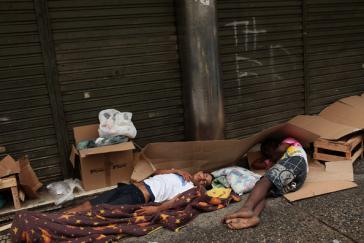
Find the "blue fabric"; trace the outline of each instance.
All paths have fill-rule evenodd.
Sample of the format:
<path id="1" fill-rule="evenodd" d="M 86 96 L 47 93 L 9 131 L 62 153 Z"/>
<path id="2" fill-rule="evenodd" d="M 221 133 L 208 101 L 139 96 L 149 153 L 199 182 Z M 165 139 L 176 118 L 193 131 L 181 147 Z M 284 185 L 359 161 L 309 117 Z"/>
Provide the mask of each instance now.
<path id="1" fill-rule="evenodd" d="M 126 184 L 120 183 L 117 188 L 101 193 L 100 195 L 95 198 L 90 200 L 90 203 L 93 205 L 105 204 L 118 205 L 130 205 L 141 204 L 145 203 L 144 195 L 143 194 L 138 187 L 137 187 L 133 184 Z"/>
<path id="2" fill-rule="evenodd" d="M 155 201 L 155 197 L 149 185 L 143 182 L 143 184 L 144 184 L 146 188 L 149 193 L 150 197 L 149 202 L 154 202 Z"/>

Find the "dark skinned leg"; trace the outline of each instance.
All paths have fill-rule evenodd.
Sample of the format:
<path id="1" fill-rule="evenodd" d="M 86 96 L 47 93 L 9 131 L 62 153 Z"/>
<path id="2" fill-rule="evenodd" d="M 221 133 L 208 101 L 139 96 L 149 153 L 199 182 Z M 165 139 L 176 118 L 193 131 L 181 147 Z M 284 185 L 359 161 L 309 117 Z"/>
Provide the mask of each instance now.
<path id="1" fill-rule="evenodd" d="M 234 229 L 238 229 L 252 227 L 259 224 L 259 216 L 265 206 L 265 199 L 269 191 L 273 184 L 264 176 L 260 181 L 257 182 L 251 193 L 241 209 L 234 213 L 225 216 L 224 221 L 228 226 L 230 228 Z"/>

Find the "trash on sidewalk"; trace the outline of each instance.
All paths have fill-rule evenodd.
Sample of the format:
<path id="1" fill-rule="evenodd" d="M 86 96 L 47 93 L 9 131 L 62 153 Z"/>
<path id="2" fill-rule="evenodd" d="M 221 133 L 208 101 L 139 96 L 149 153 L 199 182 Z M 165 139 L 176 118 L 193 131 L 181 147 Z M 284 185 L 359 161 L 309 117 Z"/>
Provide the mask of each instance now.
<path id="1" fill-rule="evenodd" d="M 83 187 L 86 190 L 96 189 L 109 186 L 115 185 L 120 182 L 128 182 L 133 169 L 133 153 L 134 145 L 131 141 L 117 144 L 79 150 L 76 149 L 76 146 L 72 146 L 70 158 L 72 165 L 75 170 L 79 170 Z M 96 140 L 99 136 L 98 129 L 100 124 L 95 124 L 93 125 L 89 125 L 77 127 L 74 128 L 74 136 L 75 142 L 77 145 L 80 141 L 89 140 Z"/>
<path id="2" fill-rule="evenodd" d="M 84 191 L 78 179 L 65 179 L 67 180 L 56 182 L 50 183 L 47 187 L 48 190 L 52 196 L 55 200 L 55 205 L 58 205 L 63 203 L 74 199 L 74 190 L 76 189 L 81 192 L 83 192 Z"/>

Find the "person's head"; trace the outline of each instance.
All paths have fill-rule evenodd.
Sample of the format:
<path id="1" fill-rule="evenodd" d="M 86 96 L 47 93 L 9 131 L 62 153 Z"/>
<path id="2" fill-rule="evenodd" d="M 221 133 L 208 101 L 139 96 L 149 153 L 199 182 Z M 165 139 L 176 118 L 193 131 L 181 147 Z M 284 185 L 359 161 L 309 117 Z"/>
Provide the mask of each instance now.
<path id="1" fill-rule="evenodd" d="M 271 159 L 273 156 L 275 152 L 279 145 L 279 142 L 277 140 L 270 138 L 269 138 L 265 140 L 261 143 L 261 153 L 262 153 L 264 157 Z"/>
<path id="2" fill-rule="evenodd" d="M 193 181 L 198 184 L 204 186 L 205 188 L 210 186 L 212 182 L 213 178 L 213 176 L 209 173 L 201 171 L 199 171 L 193 175 Z"/>

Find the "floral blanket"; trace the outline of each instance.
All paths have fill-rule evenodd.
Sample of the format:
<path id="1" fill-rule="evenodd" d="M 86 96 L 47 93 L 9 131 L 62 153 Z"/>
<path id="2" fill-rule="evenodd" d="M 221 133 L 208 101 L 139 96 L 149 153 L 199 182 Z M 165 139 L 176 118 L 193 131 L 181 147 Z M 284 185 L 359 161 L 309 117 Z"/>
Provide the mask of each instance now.
<path id="1" fill-rule="evenodd" d="M 148 216 L 140 216 L 133 213 L 143 205 L 100 205 L 93 207 L 91 211 L 72 213 L 46 213 L 23 211 L 16 214 L 12 225 L 11 232 L 12 242 L 107 242 L 119 239 L 124 236 L 143 236 L 161 227 L 174 230 L 188 223 L 198 215 L 203 212 L 208 212 L 220 209 L 225 207 L 232 201 L 240 201 L 240 197 L 233 193 L 226 199 L 222 199 L 215 197 L 210 197 L 202 193 L 196 188 L 192 188 L 179 196 L 172 209 L 164 211 Z"/>

